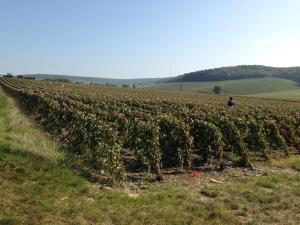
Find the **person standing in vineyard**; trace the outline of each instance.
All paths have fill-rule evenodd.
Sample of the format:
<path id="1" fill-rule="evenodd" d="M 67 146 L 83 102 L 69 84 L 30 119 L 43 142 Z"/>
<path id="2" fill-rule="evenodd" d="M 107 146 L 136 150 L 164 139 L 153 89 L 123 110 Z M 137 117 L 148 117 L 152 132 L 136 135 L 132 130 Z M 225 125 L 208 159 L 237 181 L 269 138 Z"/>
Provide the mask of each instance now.
<path id="1" fill-rule="evenodd" d="M 228 107 L 233 108 L 236 104 L 236 103 L 233 98 L 234 97 L 230 97 L 228 103 L 227 102 Z"/>

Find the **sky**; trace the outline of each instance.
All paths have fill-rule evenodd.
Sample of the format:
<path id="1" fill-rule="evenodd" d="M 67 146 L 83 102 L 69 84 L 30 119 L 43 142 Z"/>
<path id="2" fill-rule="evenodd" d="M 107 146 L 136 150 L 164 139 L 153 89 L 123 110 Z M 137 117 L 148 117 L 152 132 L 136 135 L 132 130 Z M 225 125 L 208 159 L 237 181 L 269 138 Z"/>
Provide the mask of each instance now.
<path id="1" fill-rule="evenodd" d="M 0 0 L 0 73 L 27 74 L 35 73 L 60 74 L 114 78 L 137 78 L 174 76 L 198 70 L 224 66 L 255 64 L 283 67 L 290 66 L 300 66 L 300 0 L 144 0 Z"/>

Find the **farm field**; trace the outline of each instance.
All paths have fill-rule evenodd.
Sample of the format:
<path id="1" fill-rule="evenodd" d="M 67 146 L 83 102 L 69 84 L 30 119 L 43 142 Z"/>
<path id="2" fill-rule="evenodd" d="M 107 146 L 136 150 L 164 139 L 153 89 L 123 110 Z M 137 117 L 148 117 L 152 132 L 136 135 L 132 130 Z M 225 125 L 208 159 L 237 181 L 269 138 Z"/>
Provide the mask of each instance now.
<path id="1" fill-rule="evenodd" d="M 153 175 L 151 179 L 162 180 L 165 173 L 175 168 L 180 171 L 198 168 L 224 169 L 228 163 L 241 166 L 248 166 L 255 157 L 268 161 L 274 152 L 289 156 L 291 147 L 298 146 L 299 140 L 300 102 L 295 102 L 237 97 L 238 105 L 233 110 L 227 107 L 227 97 L 204 94 L 157 93 L 146 91 L 105 87 L 101 86 L 72 84 L 9 78 L 2 78 L 1 83 L 4 90 L 18 100 L 23 103 L 24 110 L 66 149 L 76 156 L 81 163 L 93 171 L 101 171 L 103 179 L 112 182 L 126 178 L 138 179 L 142 177 Z"/>
<path id="2" fill-rule="evenodd" d="M 300 100 L 300 89 L 292 89 L 294 90 L 280 91 L 269 92 L 257 94 L 248 95 L 250 96 L 255 97 L 262 97 L 273 98 L 290 99 Z"/>
<path id="3" fill-rule="evenodd" d="M 297 93 L 300 89 L 295 82 L 288 80 L 276 78 L 262 78 L 258 79 L 253 79 L 233 80 L 227 81 L 205 82 L 181 82 L 183 92 L 206 92 L 211 93 L 215 85 L 219 85 L 223 87 L 222 88 L 224 94 L 240 95 L 252 95 L 257 94 L 258 96 L 263 93 L 270 93 L 274 92 L 273 97 L 277 97 L 276 92 L 282 91 L 286 91 L 295 90 Z M 166 83 L 154 86 L 146 87 L 146 89 L 152 90 L 175 91 L 180 91 L 180 83 Z M 287 93 L 285 97 L 290 97 Z"/>
<path id="4" fill-rule="evenodd" d="M 141 181 L 125 188 L 107 188 L 100 183 L 88 181 L 87 177 L 72 168 L 68 154 L 59 150 L 59 146 L 47 135 L 36 127 L 17 107 L 13 100 L 0 92 L 0 188 L 0 224 L 163 224 L 299 224 L 300 185 L 300 156 L 295 156 L 279 158 L 268 163 L 262 162 L 255 162 L 258 171 L 253 171 L 234 168 L 220 172 L 201 172 L 201 178 L 182 175 L 184 179 L 171 175 L 162 183 L 150 183 L 146 181 Z M 216 183 L 210 182 L 211 177 L 223 183 Z"/>

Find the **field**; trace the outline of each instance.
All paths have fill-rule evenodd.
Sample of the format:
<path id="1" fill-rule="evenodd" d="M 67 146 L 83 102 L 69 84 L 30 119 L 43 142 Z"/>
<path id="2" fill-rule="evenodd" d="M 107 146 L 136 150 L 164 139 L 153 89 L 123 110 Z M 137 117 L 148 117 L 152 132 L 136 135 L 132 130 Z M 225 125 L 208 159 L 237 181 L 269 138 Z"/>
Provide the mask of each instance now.
<path id="1" fill-rule="evenodd" d="M 243 224 L 299 224 L 300 186 L 300 156 L 283 157 L 269 162 L 255 162 L 258 171 L 246 171 L 242 169 L 233 168 L 225 172 L 203 171 L 200 178 L 188 176 L 185 180 L 170 175 L 168 180 L 158 184 L 149 183 L 143 180 L 126 188 L 108 188 L 99 183 L 89 181 L 87 176 L 75 170 L 70 162 L 73 157 L 59 149 L 59 145 L 37 127 L 19 110 L 14 101 L 0 92 L 0 201 L 0 224 L 118 224 Z M 222 182 L 221 184 L 210 182 L 210 176 Z"/>
<path id="2" fill-rule="evenodd" d="M 279 91 L 287 91 L 294 90 L 297 92 L 300 90 L 296 83 L 292 81 L 283 79 L 275 78 L 263 78 L 259 79 L 254 79 L 232 80 L 228 81 L 206 82 L 185 82 L 181 83 L 183 92 L 206 92 L 211 93 L 215 85 L 219 85 L 222 86 L 223 92 L 224 94 L 241 95 L 251 95 L 256 94 L 259 96 L 264 93 L 270 93 L 274 92 L 274 95 L 271 97 L 277 97 L 277 91 L 279 95 Z M 152 90 L 175 91 L 180 91 L 180 83 L 164 83 L 166 84 L 155 85 L 157 86 L 146 87 L 146 89 Z M 289 97 L 288 93 L 285 97 Z"/>
<path id="3" fill-rule="evenodd" d="M 292 89 L 294 90 L 280 91 L 269 92 L 263 93 L 250 95 L 248 96 L 257 97 L 262 97 L 273 98 L 290 99 L 300 100 L 300 89 Z"/>
<path id="4" fill-rule="evenodd" d="M 1 78 L 1 86 L 10 97 L 0 93 L 0 187 L 0 224 L 167 224 L 299 224 L 300 183 L 299 130 L 299 114 L 300 102 L 243 97 L 237 97 L 238 105 L 233 109 L 228 109 L 226 105 L 227 97 L 204 94 L 158 92 L 115 88 L 99 86 L 5 78 Z M 197 171 L 199 175 L 192 176 Z"/>
<path id="5" fill-rule="evenodd" d="M 300 102 L 280 101 L 237 97 L 238 105 L 235 109 L 229 109 L 226 105 L 227 97 L 201 94 L 156 93 L 144 91 L 104 87 L 92 85 L 65 84 L 48 81 L 31 81 L 22 79 L 2 78 L 1 83 L 5 91 L 21 102 L 26 112 L 31 114 L 32 118 L 36 121 L 64 147 L 76 155 L 81 164 L 93 171 L 101 171 L 101 177 L 108 182 L 117 182 L 125 178 L 138 179 L 145 176 L 151 179 L 162 180 L 164 175 L 170 170 L 187 171 L 198 168 L 224 169 L 229 164 L 248 166 L 254 158 L 269 160 L 273 153 L 289 155 L 289 147 L 298 146 L 300 129 L 299 119 Z"/>

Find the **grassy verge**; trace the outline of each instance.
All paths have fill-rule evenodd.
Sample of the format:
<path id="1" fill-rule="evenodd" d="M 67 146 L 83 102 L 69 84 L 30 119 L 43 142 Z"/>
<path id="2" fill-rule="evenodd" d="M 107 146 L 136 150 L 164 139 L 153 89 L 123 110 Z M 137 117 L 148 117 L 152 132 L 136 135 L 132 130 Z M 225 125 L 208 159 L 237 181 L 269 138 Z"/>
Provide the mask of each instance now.
<path id="1" fill-rule="evenodd" d="M 12 101 L 0 93 L 0 224 L 139 224 L 300 224 L 300 175 L 298 171 L 299 157 L 277 161 L 277 167 L 286 168 L 292 171 L 273 174 L 266 176 L 237 178 L 222 184 L 204 184 L 193 190 L 188 186 L 171 183 L 166 183 L 147 185 L 137 191 L 126 194 L 124 190 L 102 189 L 99 185 L 88 182 L 69 168 L 65 162 L 65 154 L 58 151 L 58 146 L 45 135 L 33 126 L 18 110 Z"/>
<path id="2" fill-rule="evenodd" d="M 65 154 L 61 151 L 59 151 L 59 146 L 46 135 L 41 131 L 34 126 L 20 110 L 16 107 L 15 102 L 10 98 L 6 98 L 2 91 L 0 94 L 0 135 L 0 146 L 3 148 L 7 148 L 24 152 L 30 152 L 45 158 L 53 162 L 57 162 L 65 160 Z"/>

